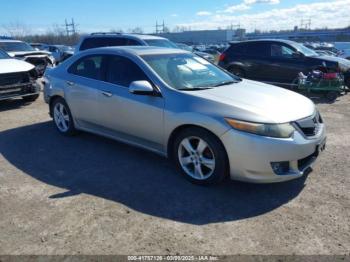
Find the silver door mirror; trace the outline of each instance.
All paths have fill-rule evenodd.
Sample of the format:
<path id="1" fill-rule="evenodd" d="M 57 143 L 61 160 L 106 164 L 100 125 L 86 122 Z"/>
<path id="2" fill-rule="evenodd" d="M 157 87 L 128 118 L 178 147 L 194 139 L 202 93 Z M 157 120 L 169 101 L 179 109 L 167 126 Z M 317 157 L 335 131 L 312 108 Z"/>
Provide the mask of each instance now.
<path id="1" fill-rule="evenodd" d="M 131 83 L 129 87 L 129 92 L 133 94 L 140 95 L 153 95 L 155 92 L 151 84 L 147 81 L 135 81 Z"/>

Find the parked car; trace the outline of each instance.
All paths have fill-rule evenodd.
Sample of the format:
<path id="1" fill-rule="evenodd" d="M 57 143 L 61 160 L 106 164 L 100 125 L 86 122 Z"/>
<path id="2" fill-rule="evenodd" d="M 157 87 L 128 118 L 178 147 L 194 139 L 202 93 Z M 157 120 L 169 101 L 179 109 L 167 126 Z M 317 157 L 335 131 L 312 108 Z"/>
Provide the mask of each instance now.
<path id="1" fill-rule="evenodd" d="M 205 52 L 195 51 L 192 47 L 182 43 L 176 43 L 176 44 L 180 49 L 195 53 L 197 55 L 213 63 L 215 63 L 215 59 L 213 55 L 210 54 Z"/>
<path id="2" fill-rule="evenodd" d="M 29 102 L 35 101 L 39 97 L 40 87 L 36 84 L 37 74 L 34 66 L 24 61 L 19 60 L 12 58 L 4 51 L 0 50 L 0 100 L 3 100 L 13 98 L 22 97 L 24 101 Z"/>
<path id="3" fill-rule="evenodd" d="M 165 38 L 150 35 L 134 34 L 110 33 L 93 33 L 90 35 L 82 37 L 75 50 L 75 53 L 93 48 L 113 46 L 152 46 L 168 48 L 178 48 L 175 43 L 172 42 Z"/>
<path id="4" fill-rule="evenodd" d="M 48 65 L 54 65 L 55 63 L 54 59 L 49 52 L 43 51 L 37 51 L 31 46 L 27 43 L 21 41 L 15 40 L 10 40 L 0 39 L 0 48 L 8 53 L 12 57 L 23 60 L 30 63 L 34 65 L 37 71 L 39 76 L 43 75 L 45 70 Z"/>
<path id="5" fill-rule="evenodd" d="M 30 43 L 30 47 L 31 46 L 37 51 L 45 51 L 47 48 L 47 44 L 39 43 Z"/>
<path id="6" fill-rule="evenodd" d="M 313 70 L 318 70 L 332 72 L 340 72 L 344 74 L 345 80 L 348 87 L 350 87 L 350 61 L 338 57 L 324 56 L 320 56 L 314 51 L 296 42 L 285 40 L 255 40 L 231 44 L 229 48 L 223 52 L 219 60 L 219 65 L 232 73 L 241 77 L 273 84 L 285 87 L 292 87 L 294 81 L 301 71 L 306 75 Z"/>
<path id="7" fill-rule="evenodd" d="M 257 82 L 241 79 L 226 72 L 204 59 L 184 50 L 136 46 L 93 49 L 77 54 L 60 66 L 47 71 L 44 90 L 45 101 L 49 104 L 50 114 L 57 129 L 62 135 L 73 135 L 78 130 L 88 131 L 153 151 L 173 159 L 181 172 L 192 182 L 202 184 L 218 183 L 229 175 L 233 179 L 263 183 L 285 181 L 301 177 L 325 147 L 326 139 L 325 126 L 320 115 L 312 101 L 301 95 L 291 91 Z"/>
<path id="8" fill-rule="evenodd" d="M 350 49 L 345 49 L 343 50 L 342 50 L 340 54 L 338 56 L 345 59 L 350 60 Z"/>
<path id="9" fill-rule="evenodd" d="M 58 64 L 64 61 L 70 57 L 74 54 L 74 49 L 68 46 L 62 45 L 47 45 L 45 49 L 51 53 L 55 60 L 56 64 Z"/>

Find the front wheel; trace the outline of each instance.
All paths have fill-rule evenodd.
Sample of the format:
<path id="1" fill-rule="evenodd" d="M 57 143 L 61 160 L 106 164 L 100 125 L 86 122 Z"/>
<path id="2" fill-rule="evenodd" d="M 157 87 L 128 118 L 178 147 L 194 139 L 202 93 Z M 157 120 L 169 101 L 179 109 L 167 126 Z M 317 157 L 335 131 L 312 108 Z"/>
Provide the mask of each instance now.
<path id="1" fill-rule="evenodd" d="M 26 102 L 32 102 L 36 101 L 39 97 L 39 94 L 35 94 L 37 95 L 31 95 L 22 97 L 22 99 Z"/>
<path id="2" fill-rule="evenodd" d="M 64 99 L 60 98 L 58 98 L 53 101 L 51 110 L 54 122 L 57 129 L 60 133 L 67 136 L 71 136 L 76 134 L 76 131 L 71 113 L 69 108 L 67 104 Z"/>
<path id="3" fill-rule="evenodd" d="M 228 174 L 229 167 L 225 148 L 224 147 L 218 138 L 211 133 L 201 128 L 191 128 L 185 130 L 179 134 L 175 140 L 173 151 L 173 158 L 177 167 L 187 179 L 193 183 L 203 185 L 216 184 L 224 180 L 224 179 Z"/>

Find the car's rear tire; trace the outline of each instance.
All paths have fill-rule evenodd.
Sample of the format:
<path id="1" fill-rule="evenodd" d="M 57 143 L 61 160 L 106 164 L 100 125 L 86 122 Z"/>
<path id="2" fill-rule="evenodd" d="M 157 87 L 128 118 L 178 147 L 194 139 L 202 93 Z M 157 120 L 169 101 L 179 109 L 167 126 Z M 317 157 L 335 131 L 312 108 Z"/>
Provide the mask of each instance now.
<path id="1" fill-rule="evenodd" d="M 228 71 L 233 74 L 241 78 L 244 78 L 245 77 L 245 73 L 244 70 L 240 69 L 242 68 L 236 67 L 230 67 Z"/>
<path id="2" fill-rule="evenodd" d="M 32 102 L 36 101 L 39 97 L 39 94 L 34 94 L 36 95 L 31 95 L 22 97 L 22 99 L 26 102 Z"/>
<path id="3" fill-rule="evenodd" d="M 326 92 L 326 97 L 329 102 L 333 102 L 338 98 L 339 94 L 340 93 L 335 91 L 331 91 L 327 93 Z"/>
<path id="4" fill-rule="evenodd" d="M 205 129 L 193 127 L 195 128 L 189 128 L 182 131 L 178 134 L 174 141 L 172 155 L 174 161 L 177 167 L 181 172 L 190 182 L 201 185 L 206 185 L 217 184 L 223 181 L 228 176 L 229 166 L 226 151 L 220 140 L 214 135 Z"/>
<path id="5" fill-rule="evenodd" d="M 53 121 L 57 130 L 62 134 L 66 136 L 71 136 L 76 135 L 77 131 L 74 125 L 73 118 L 70 110 L 67 104 L 63 98 L 57 98 L 52 102 L 51 107 L 51 111 L 53 119 Z"/>

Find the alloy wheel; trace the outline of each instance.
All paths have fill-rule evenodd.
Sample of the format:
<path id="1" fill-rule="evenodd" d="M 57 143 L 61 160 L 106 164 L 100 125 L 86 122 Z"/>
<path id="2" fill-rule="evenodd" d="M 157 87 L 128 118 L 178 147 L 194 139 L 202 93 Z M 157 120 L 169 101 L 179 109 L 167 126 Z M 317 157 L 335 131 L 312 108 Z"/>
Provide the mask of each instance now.
<path id="1" fill-rule="evenodd" d="M 54 118 L 57 128 L 63 133 L 67 132 L 69 130 L 70 120 L 69 114 L 65 106 L 61 103 L 56 103 L 54 107 Z"/>
<path id="2" fill-rule="evenodd" d="M 207 179 L 214 173 L 215 167 L 215 157 L 213 151 L 210 147 L 207 142 L 202 139 L 198 137 L 190 137 L 183 139 L 179 145 L 178 152 L 178 156 L 179 162 L 182 168 L 186 173 L 188 175 L 197 180 L 203 180 Z"/>

